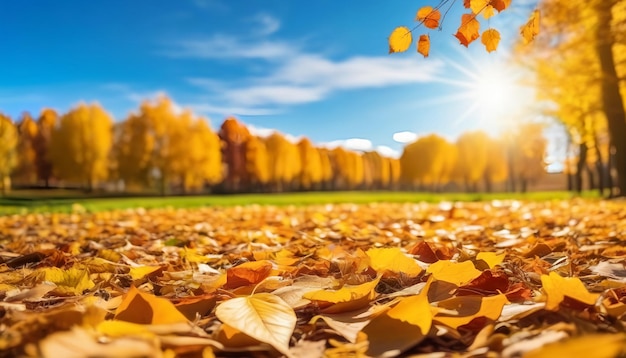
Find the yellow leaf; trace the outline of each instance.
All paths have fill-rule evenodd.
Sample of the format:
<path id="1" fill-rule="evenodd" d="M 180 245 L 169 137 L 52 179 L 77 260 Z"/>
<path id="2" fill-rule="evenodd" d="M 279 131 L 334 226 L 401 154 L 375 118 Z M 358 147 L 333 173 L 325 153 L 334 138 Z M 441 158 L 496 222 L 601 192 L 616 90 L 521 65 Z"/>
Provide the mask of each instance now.
<path id="1" fill-rule="evenodd" d="M 54 291 L 60 295 L 81 295 L 85 290 L 89 290 L 95 286 L 94 282 L 90 279 L 89 274 L 86 270 L 79 269 L 74 267 L 64 270 L 54 267 L 42 268 L 39 274 L 43 281 L 48 281 L 57 285 Z"/>
<path id="2" fill-rule="evenodd" d="M 539 349 L 534 350 L 527 353 L 522 357 L 526 358 L 543 358 L 566 357 L 583 357 L 606 358 L 618 357 L 625 353 L 626 341 L 626 335 L 622 334 L 590 334 L 543 346 Z"/>
<path id="3" fill-rule="evenodd" d="M 129 273 L 131 277 L 133 280 L 137 280 L 141 279 L 147 275 L 152 273 L 160 269 L 162 267 L 160 266 L 139 266 L 135 267 L 131 267 Z"/>
<path id="4" fill-rule="evenodd" d="M 425 335 L 418 326 L 393 318 L 386 314 L 381 314 L 372 320 L 363 330 L 367 337 L 369 344 L 366 357 L 394 357 L 400 355 L 405 351 L 416 345 L 425 338 Z"/>
<path id="5" fill-rule="evenodd" d="M 458 263 L 447 260 L 440 260 L 428 266 L 427 272 L 432 274 L 436 280 L 449 282 L 459 286 L 466 283 L 479 276 L 481 272 L 475 268 L 471 261 L 466 261 Z"/>
<path id="6" fill-rule="evenodd" d="M 420 35 L 420 37 L 418 41 L 417 48 L 418 53 L 422 54 L 424 57 L 428 57 L 430 48 L 430 39 L 428 35 Z"/>
<path id="7" fill-rule="evenodd" d="M 212 259 L 208 257 L 197 253 L 197 249 L 189 248 L 185 247 L 181 253 L 181 257 L 191 263 L 205 263 L 211 260 Z"/>
<path id="8" fill-rule="evenodd" d="M 488 268 L 492 269 L 496 266 L 502 263 L 506 255 L 507 254 L 497 254 L 493 252 L 481 252 L 476 255 L 476 260 L 481 260 L 488 264 Z"/>
<path id="9" fill-rule="evenodd" d="M 490 52 L 494 51 L 497 49 L 500 39 L 500 35 L 498 31 L 494 29 L 489 29 L 485 31 L 484 31 L 481 38 L 481 42 L 485 45 L 487 51 Z"/>
<path id="10" fill-rule="evenodd" d="M 377 272 L 382 273 L 385 271 L 390 271 L 396 273 L 403 273 L 409 276 L 416 276 L 420 274 L 422 270 L 415 260 L 409 257 L 398 248 L 371 248 L 366 253 L 370 260 L 370 266 Z"/>
<path id="11" fill-rule="evenodd" d="M 267 293 L 261 293 L 246 297 L 241 297 L 230 299 L 218 305 L 215 311 L 216 316 L 221 321 L 255 339 L 269 344 L 281 353 L 290 356 L 289 349 L 289 343 L 297 321 L 295 313 L 290 306 L 277 296 Z"/>
<path id="12" fill-rule="evenodd" d="M 435 29 L 439 27 L 439 23 L 441 16 L 440 10 L 434 9 L 430 6 L 424 6 L 418 10 L 415 20 L 423 23 L 425 27 L 431 29 Z"/>
<path id="13" fill-rule="evenodd" d="M 122 302 L 118 307 L 115 314 L 115 319 L 138 324 L 168 324 L 184 322 L 188 322 L 187 318 L 180 312 L 176 308 L 169 300 L 152 295 L 147 293 L 143 293 L 133 286 L 125 296 Z"/>
<path id="14" fill-rule="evenodd" d="M 459 40 L 461 44 L 467 47 L 470 43 L 479 38 L 480 23 L 475 19 L 476 15 L 472 14 L 463 14 L 461 20 L 461 24 L 454 36 Z"/>
<path id="15" fill-rule="evenodd" d="M 433 277 L 431 276 L 422 290 L 418 295 L 402 298 L 398 304 L 386 312 L 389 317 L 403 321 L 419 327 L 421 330 L 422 334 L 427 334 L 431 327 L 432 321 L 431 307 L 428 298 L 428 292 L 433 281 Z"/>
<path id="16" fill-rule="evenodd" d="M 369 304 L 371 300 L 376 297 L 376 293 L 375 288 L 379 282 L 381 276 L 379 275 L 375 280 L 358 285 L 346 285 L 338 290 L 320 290 L 306 293 L 301 297 L 315 301 L 320 301 L 324 303 L 333 304 L 323 311 L 326 313 L 335 313 L 359 309 Z"/>
<path id="17" fill-rule="evenodd" d="M 147 338 L 155 336 L 154 334 L 147 329 L 145 325 L 138 324 L 124 321 L 116 320 L 108 320 L 104 321 L 97 325 L 96 330 L 100 333 L 112 337 L 139 336 Z"/>
<path id="18" fill-rule="evenodd" d="M 532 42 L 535 37 L 539 32 L 540 22 L 540 14 L 538 10 L 534 10 L 531 15 L 527 23 L 520 28 L 520 32 L 523 40 L 525 44 Z"/>
<path id="19" fill-rule="evenodd" d="M 388 39 L 389 47 L 389 53 L 402 52 L 406 51 L 410 46 L 412 42 L 412 35 L 410 29 L 404 26 L 400 26 L 395 28 L 391 34 Z"/>
<path id="20" fill-rule="evenodd" d="M 562 302 L 567 297 L 587 305 L 594 305 L 600 295 L 588 292 L 588 291 L 582 282 L 577 277 L 564 278 L 555 272 L 550 272 L 550 275 L 542 275 L 541 278 L 542 285 L 547 297 L 546 308 L 548 310 L 557 310 Z"/>
<path id="21" fill-rule="evenodd" d="M 439 313 L 432 319 L 455 329 L 469 323 L 474 319 L 479 317 L 483 317 L 494 321 L 498 319 L 504 306 L 508 301 L 504 294 L 500 294 L 493 296 L 486 297 L 478 296 L 461 296 L 452 298 L 438 303 L 439 308 L 456 311 L 456 314 L 452 315 L 445 313 Z"/>

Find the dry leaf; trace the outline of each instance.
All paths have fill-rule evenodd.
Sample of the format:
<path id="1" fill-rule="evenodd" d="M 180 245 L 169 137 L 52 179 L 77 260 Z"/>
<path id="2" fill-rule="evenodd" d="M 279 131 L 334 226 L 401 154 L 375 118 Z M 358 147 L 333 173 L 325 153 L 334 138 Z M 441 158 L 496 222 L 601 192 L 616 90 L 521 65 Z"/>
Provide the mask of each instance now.
<path id="1" fill-rule="evenodd" d="M 115 312 L 115 319 L 128 322 L 140 324 L 167 324 L 183 322 L 187 322 L 187 318 L 167 299 L 158 297 L 147 293 L 143 293 L 133 286 L 129 290 L 124 299 Z"/>
<path id="2" fill-rule="evenodd" d="M 412 35 L 410 29 L 407 27 L 401 26 L 394 29 L 389 37 L 388 41 L 389 45 L 389 53 L 402 52 L 406 51 L 410 46 L 412 42 Z"/>
<path id="3" fill-rule="evenodd" d="M 289 343 L 296 324 L 297 319 L 293 310 L 290 306 L 277 296 L 267 293 L 261 293 L 246 297 L 241 297 L 230 299 L 219 304 L 216 308 L 215 313 L 217 317 L 221 321 L 253 338 L 270 345 L 283 354 L 290 356 L 289 347 Z"/>

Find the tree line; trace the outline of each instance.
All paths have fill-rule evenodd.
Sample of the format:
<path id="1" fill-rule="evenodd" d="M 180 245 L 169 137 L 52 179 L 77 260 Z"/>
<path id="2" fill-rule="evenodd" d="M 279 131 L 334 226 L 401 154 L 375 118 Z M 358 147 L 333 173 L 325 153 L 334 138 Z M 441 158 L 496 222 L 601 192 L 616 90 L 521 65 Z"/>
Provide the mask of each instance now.
<path id="1" fill-rule="evenodd" d="M 493 138 L 481 131 L 465 132 L 454 143 L 433 133 L 406 145 L 400 158 L 391 158 L 376 151 L 358 152 L 340 147 L 330 148 L 316 145 L 304 136 L 295 143 L 277 130 L 265 138 L 252 134 L 242 122 L 232 117 L 226 118 L 218 130 L 214 131 L 204 119 L 187 110 L 178 110 L 168 97 L 162 96 L 153 101 L 145 101 L 123 121 L 117 122 L 99 105 L 81 103 L 61 116 L 51 109 L 44 109 L 36 120 L 27 111 L 15 123 L 7 116 L 0 114 L 0 184 L 4 193 L 14 184 L 21 186 L 79 186 L 88 191 L 104 188 L 117 191 L 144 192 L 151 190 L 161 194 L 215 192 L 276 192 L 306 190 L 394 190 L 401 189 L 442 191 L 447 190 L 490 191 L 500 184 L 499 190 L 524 190 L 544 173 L 546 142 L 541 124 L 526 123 L 499 138 Z"/>

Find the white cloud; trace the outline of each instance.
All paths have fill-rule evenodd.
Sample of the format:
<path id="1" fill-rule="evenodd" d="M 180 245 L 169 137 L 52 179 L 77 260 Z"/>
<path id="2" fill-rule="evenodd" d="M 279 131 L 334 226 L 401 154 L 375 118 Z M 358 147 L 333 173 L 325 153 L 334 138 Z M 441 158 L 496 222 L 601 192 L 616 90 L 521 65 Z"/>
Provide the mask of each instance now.
<path id="1" fill-rule="evenodd" d="M 397 132 L 393 134 L 393 140 L 399 143 L 407 143 L 415 141 L 418 137 L 418 134 L 415 133 L 410 131 L 400 131 L 402 132 Z"/>
<path id="2" fill-rule="evenodd" d="M 257 59 L 274 60 L 293 55 L 296 50 L 293 45 L 277 41 L 244 40 L 234 36 L 217 34 L 205 39 L 184 40 L 177 43 L 174 47 L 167 50 L 163 54 L 171 57 L 180 58 L 221 59 L 231 59 L 235 58 L 244 59 Z"/>
<path id="3" fill-rule="evenodd" d="M 312 87 L 281 85 L 268 85 L 266 86 L 254 86 L 246 88 L 239 88 L 228 91 L 224 93 L 224 98 L 230 102 L 246 106 L 284 104 L 295 104 L 319 101 L 324 97 L 326 90 L 320 87 Z"/>
<path id="4" fill-rule="evenodd" d="M 329 142 L 320 143 L 319 145 L 326 148 L 331 149 L 338 148 L 336 147 L 341 147 L 345 149 L 356 151 L 360 151 L 364 152 L 373 150 L 373 145 L 371 141 L 367 139 L 359 138 L 348 138 L 350 139 L 337 140 Z"/>
<path id="5" fill-rule="evenodd" d="M 375 150 L 380 154 L 384 156 L 394 158 L 398 158 L 401 156 L 401 152 L 399 151 L 383 145 L 378 145 L 380 146 L 376 146 Z"/>
<path id="6" fill-rule="evenodd" d="M 278 31 L 281 25 L 280 21 L 276 18 L 268 14 L 262 13 L 254 17 L 253 20 L 261 26 L 254 31 L 256 35 L 261 36 L 265 36 L 270 35 Z"/>
<path id="7" fill-rule="evenodd" d="M 276 109 L 260 107 L 248 107 L 226 106 L 217 106 L 209 104 L 203 103 L 192 103 L 187 105 L 197 112 L 214 114 L 221 117 L 236 116 L 264 116 L 276 114 L 280 113 L 280 110 Z"/>

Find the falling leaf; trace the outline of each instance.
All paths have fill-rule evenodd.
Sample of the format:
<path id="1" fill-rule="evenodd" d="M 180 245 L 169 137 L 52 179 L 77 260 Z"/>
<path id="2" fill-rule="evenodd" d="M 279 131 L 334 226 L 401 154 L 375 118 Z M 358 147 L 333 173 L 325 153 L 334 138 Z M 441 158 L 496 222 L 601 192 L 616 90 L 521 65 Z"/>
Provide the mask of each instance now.
<path id="1" fill-rule="evenodd" d="M 260 293 L 249 296 L 230 299 L 219 304 L 216 308 L 215 313 L 217 317 L 221 321 L 253 338 L 269 344 L 283 354 L 290 356 L 289 349 L 289 343 L 296 324 L 297 319 L 294 311 L 290 306 L 277 296 L 267 293 Z"/>
<path id="2" fill-rule="evenodd" d="M 404 26 L 400 26 L 395 28 L 389 37 L 388 41 L 389 45 L 389 53 L 402 52 L 406 51 L 410 46 L 412 42 L 412 36 L 411 32 L 409 28 Z"/>
<path id="3" fill-rule="evenodd" d="M 523 40 L 525 44 L 527 44 L 533 41 L 536 35 L 538 35 L 540 28 L 540 15 L 539 10 L 534 10 L 531 15 L 527 23 L 520 28 L 520 32 Z"/>
<path id="4" fill-rule="evenodd" d="M 180 312 L 176 308 L 169 300 L 139 291 L 136 287 L 132 286 L 115 312 L 115 319 L 133 323 L 144 324 L 168 324 L 188 321 L 186 317 Z"/>
<path id="5" fill-rule="evenodd" d="M 464 284 L 472 280 L 480 275 L 482 272 L 476 269 L 471 261 L 464 261 L 459 263 L 448 260 L 440 260 L 430 265 L 426 271 L 432 274 L 436 280 L 444 281 L 458 285 Z"/>
<path id="6" fill-rule="evenodd" d="M 579 279 L 575 277 L 571 277 L 565 278 L 554 272 L 550 272 L 550 275 L 542 275 L 541 278 L 542 285 L 547 297 L 546 306 L 546 310 L 557 310 L 567 297 L 588 306 L 594 305 L 599 296 L 599 294 L 590 293 Z"/>
<path id="7" fill-rule="evenodd" d="M 484 31 L 481 38 L 481 42 L 485 45 L 486 50 L 489 52 L 495 51 L 497 48 L 500 40 L 500 36 L 499 32 L 495 29 L 489 29 Z"/>
<path id="8" fill-rule="evenodd" d="M 491 0 L 491 4 L 494 8 L 496 10 L 499 12 L 503 11 L 509 7 L 511 2 L 511 0 Z"/>
<path id="9" fill-rule="evenodd" d="M 459 40 L 461 44 L 467 47 L 469 46 L 469 44 L 480 37 L 479 31 L 480 29 L 480 23 L 476 19 L 474 14 L 463 14 L 461 20 L 461 24 L 454 36 Z"/>
<path id="10" fill-rule="evenodd" d="M 418 41 L 417 48 L 418 53 L 422 54 L 424 57 L 428 57 L 430 48 L 430 39 L 428 35 L 420 35 L 420 37 Z"/>
<path id="11" fill-rule="evenodd" d="M 370 260 L 370 266 L 377 272 L 382 273 L 386 271 L 390 271 L 396 273 L 402 273 L 408 276 L 416 276 L 420 274 L 422 270 L 415 260 L 409 257 L 398 248 L 371 248 L 366 253 Z"/>
<path id="12" fill-rule="evenodd" d="M 441 16 L 440 10 L 434 9 L 430 6 L 424 6 L 418 10 L 415 20 L 423 23 L 425 27 L 431 29 L 435 29 L 439 27 L 439 23 Z"/>
<path id="13" fill-rule="evenodd" d="M 492 0 L 470 0 L 470 5 L 469 7 L 475 15 L 482 13 L 485 19 L 488 19 L 494 15 L 494 9 L 491 4 Z"/>
<path id="14" fill-rule="evenodd" d="M 606 358 L 611 358 L 620 356 L 626 352 L 626 335 L 622 333 L 620 334 L 590 334 L 565 340 L 560 342 L 546 345 L 536 350 L 524 354 L 523 358 L 543 358 L 566 357 L 583 357 Z"/>

